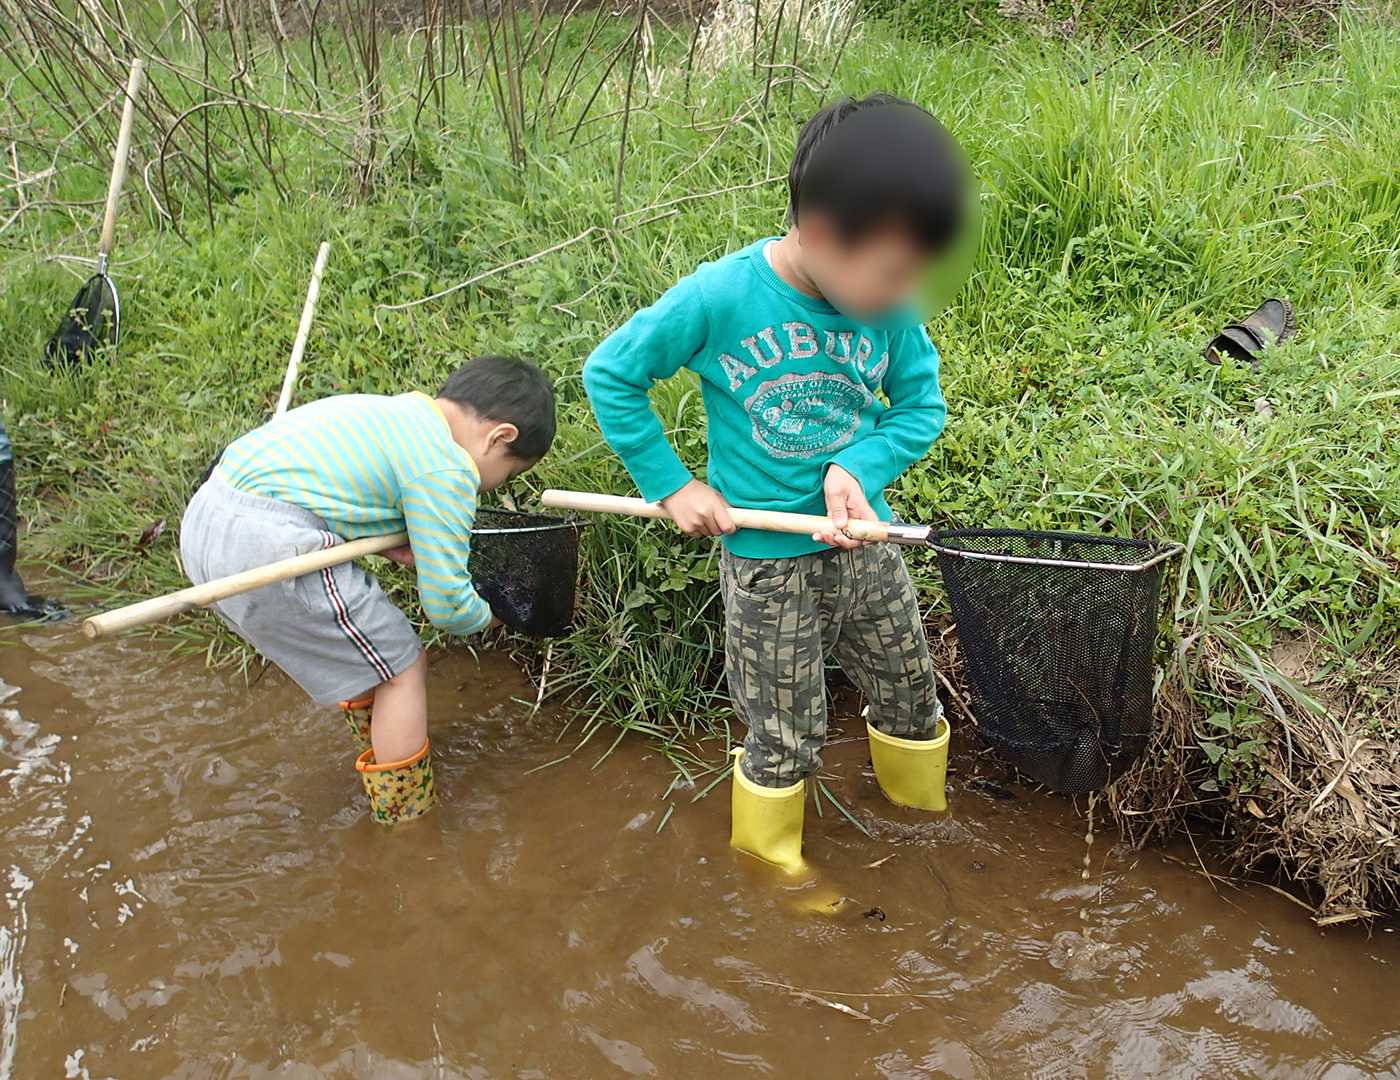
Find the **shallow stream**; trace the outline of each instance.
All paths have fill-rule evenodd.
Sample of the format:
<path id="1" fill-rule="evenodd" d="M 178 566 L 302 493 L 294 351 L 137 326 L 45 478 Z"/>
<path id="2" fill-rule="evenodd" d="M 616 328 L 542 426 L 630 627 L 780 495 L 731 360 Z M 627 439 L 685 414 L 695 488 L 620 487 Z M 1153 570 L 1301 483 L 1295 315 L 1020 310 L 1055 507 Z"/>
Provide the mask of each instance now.
<path id="1" fill-rule="evenodd" d="M 8 631 L 0 644 L 0 677 L 20 690 L 0 707 L 0 1080 L 415 1078 L 937 1078 L 1400 1078 L 1400 934 L 1345 928 L 1320 934 L 1301 908 L 1260 886 L 1239 890 L 1206 879 L 1185 852 L 1132 852 L 1100 833 L 1088 882 L 1082 881 L 1084 817 L 1069 802 L 1024 792 L 955 791 L 942 818 L 893 807 L 876 790 L 857 721 L 827 751 L 824 782 L 874 834 L 867 838 L 826 803 L 821 818 L 808 805 L 807 850 L 829 884 L 854 900 L 837 918 L 805 915 L 766 870 L 727 848 L 727 784 L 695 803 L 691 791 L 665 796 L 672 772 L 642 741 L 626 740 L 599 763 L 600 743 L 545 769 L 571 747 L 556 712 L 529 713 L 535 690 L 502 654 L 438 653 L 429 672 L 439 806 L 422 822 L 390 832 L 366 819 L 343 721 L 311 703 L 274 669 L 248 686 L 242 676 L 126 638 L 86 646 L 74 624 Z"/>

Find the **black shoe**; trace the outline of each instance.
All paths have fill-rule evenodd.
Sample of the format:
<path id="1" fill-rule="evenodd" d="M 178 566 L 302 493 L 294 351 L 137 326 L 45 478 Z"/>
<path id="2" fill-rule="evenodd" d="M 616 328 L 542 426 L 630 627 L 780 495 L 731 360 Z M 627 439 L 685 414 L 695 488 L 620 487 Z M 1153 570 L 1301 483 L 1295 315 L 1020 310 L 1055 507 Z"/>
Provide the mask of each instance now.
<path id="1" fill-rule="evenodd" d="M 1227 353 L 1239 363 L 1249 363 L 1257 370 L 1260 365 L 1260 353 L 1265 349 L 1293 337 L 1296 333 L 1295 313 L 1292 304 L 1284 298 L 1271 298 L 1266 300 L 1251 314 L 1240 322 L 1226 325 L 1218 336 L 1209 343 L 1204 352 L 1205 359 L 1213 365 L 1221 364 L 1221 354 Z"/>

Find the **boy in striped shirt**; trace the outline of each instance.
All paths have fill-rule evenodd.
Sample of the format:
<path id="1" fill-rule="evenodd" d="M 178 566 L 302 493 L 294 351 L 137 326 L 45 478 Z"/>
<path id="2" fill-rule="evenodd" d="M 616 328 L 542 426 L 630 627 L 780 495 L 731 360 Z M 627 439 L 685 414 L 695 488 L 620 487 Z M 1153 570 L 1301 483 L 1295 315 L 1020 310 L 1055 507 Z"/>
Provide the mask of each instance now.
<path id="1" fill-rule="evenodd" d="M 410 544 L 384 554 L 416 568 L 422 608 L 434 625 L 451 634 L 469 635 L 500 624 L 473 585 L 467 562 L 478 493 L 499 487 L 533 466 L 552 444 L 556 426 L 554 391 L 542 370 L 519 359 L 484 355 L 462 365 L 432 398 L 417 392 L 395 396 L 341 395 L 296 408 L 230 444 L 215 472 L 190 501 L 181 528 L 181 552 L 186 572 L 196 584 L 353 539 L 407 530 Z M 349 562 L 221 601 L 213 607 L 222 620 L 322 704 L 341 704 L 361 752 L 357 762 L 375 819 L 388 825 L 422 815 L 433 803 L 425 691 L 426 657 L 415 630 L 370 574 Z"/>

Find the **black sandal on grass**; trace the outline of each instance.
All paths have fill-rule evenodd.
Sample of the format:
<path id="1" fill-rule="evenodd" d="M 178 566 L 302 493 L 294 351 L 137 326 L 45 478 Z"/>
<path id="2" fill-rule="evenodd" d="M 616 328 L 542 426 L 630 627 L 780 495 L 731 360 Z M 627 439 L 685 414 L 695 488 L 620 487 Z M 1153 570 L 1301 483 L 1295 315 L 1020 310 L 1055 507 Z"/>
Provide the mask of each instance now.
<path id="1" fill-rule="evenodd" d="M 1296 332 L 1295 312 L 1292 304 L 1284 298 L 1269 298 L 1241 322 L 1228 324 L 1205 348 L 1204 357 L 1210 363 L 1218 366 L 1221 362 L 1221 354 L 1227 353 L 1239 363 L 1249 362 L 1257 371 L 1260 364 L 1260 353 L 1265 349 L 1293 337 Z"/>

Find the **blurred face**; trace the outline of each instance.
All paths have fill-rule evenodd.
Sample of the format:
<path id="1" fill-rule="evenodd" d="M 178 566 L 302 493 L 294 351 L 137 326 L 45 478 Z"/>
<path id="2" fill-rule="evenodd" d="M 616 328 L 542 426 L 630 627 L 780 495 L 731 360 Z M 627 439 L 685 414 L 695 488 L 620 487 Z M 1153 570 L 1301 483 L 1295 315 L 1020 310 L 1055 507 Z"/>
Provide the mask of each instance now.
<path id="1" fill-rule="evenodd" d="M 914 299 L 921 275 L 930 263 L 931 254 L 914 240 L 897 219 L 857 240 L 846 240 L 821 214 L 807 214 L 796 229 L 805 270 L 825 298 L 843 313 L 857 321 L 866 321 L 889 313 Z"/>

